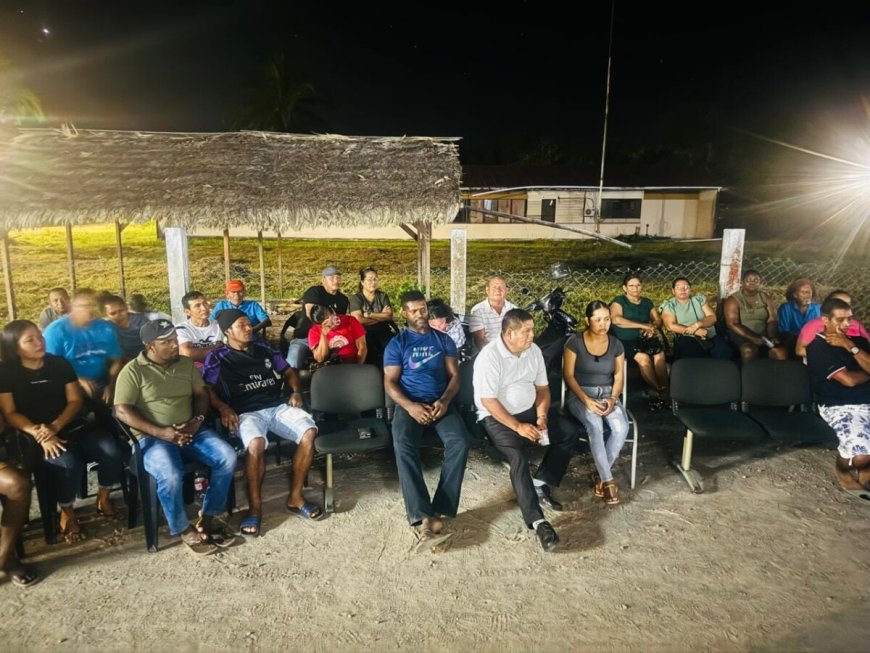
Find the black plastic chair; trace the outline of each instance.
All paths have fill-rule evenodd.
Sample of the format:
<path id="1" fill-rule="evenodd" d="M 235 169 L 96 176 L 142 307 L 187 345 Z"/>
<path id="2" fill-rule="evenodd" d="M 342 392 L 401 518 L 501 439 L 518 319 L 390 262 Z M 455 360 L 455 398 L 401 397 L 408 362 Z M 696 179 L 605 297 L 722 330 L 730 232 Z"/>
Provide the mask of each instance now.
<path id="1" fill-rule="evenodd" d="M 140 500 L 141 500 L 147 551 L 157 552 L 160 503 L 157 494 L 157 480 L 145 470 L 143 454 L 138 440 L 126 424 L 115 418 L 118 430 L 132 444 L 132 451 L 127 469 L 128 474 L 134 482 L 129 484 L 128 500 L 128 529 L 136 528 Z M 185 479 L 192 478 L 195 472 L 201 468 L 201 463 L 194 461 L 184 463 L 183 471 Z M 231 513 L 235 506 L 235 484 L 231 481 L 227 499 L 227 512 Z M 185 501 L 193 495 L 192 488 L 190 492 L 185 491 Z"/>
<path id="2" fill-rule="evenodd" d="M 477 420 L 477 409 L 474 401 L 473 370 L 475 355 L 459 364 L 459 390 L 456 397 L 460 414 L 468 431 L 475 439 L 488 441 L 488 437 L 482 423 Z"/>
<path id="3" fill-rule="evenodd" d="M 736 442 L 753 442 L 763 440 L 766 436 L 764 429 L 748 416 L 738 410 L 741 394 L 740 370 L 734 361 L 715 359 L 688 358 L 675 361 L 671 368 L 670 389 L 674 416 L 682 423 L 686 430 L 684 437 L 681 460 L 675 465 L 695 493 L 704 492 L 700 476 L 690 467 L 695 437 Z"/>
<path id="4" fill-rule="evenodd" d="M 742 369 L 742 408 L 750 417 L 761 425 L 775 441 L 792 446 L 837 443 L 836 434 L 821 417 L 811 411 L 813 399 L 808 370 L 800 361 L 781 361 L 762 359 L 745 363 Z"/>
<path id="5" fill-rule="evenodd" d="M 318 434 L 315 440 L 315 451 L 326 455 L 326 468 L 323 498 L 323 508 L 325 512 L 334 512 L 333 479 L 333 455 L 344 453 L 363 453 L 391 447 L 390 431 L 383 417 L 385 410 L 384 387 L 382 371 L 373 365 L 340 364 L 321 368 L 312 374 L 311 391 L 311 407 L 318 425 Z M 362 413 L 375 412 L 377 416 L 365 418 Z"/>

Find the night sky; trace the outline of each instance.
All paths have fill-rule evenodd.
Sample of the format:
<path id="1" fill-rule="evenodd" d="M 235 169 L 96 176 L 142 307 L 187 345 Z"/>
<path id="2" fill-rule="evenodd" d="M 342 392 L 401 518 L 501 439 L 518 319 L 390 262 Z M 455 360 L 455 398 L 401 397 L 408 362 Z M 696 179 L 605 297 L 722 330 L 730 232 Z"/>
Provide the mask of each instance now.
<path id="1" fill-rule="evenodd" d="M 297 81 L 313 84 L 318 94 L 316 131 L 368 135 L 426 135 L 461 136 L 464 163 L 510 163 L 531 152 L 546 151 L 525 161 L 597 164 L 600 148 L 610 12 L 610 2 L 572 3 L 578 10 L 567 15 L 568 3 L 527 2 L 496 4 L 489 10 L 471 8 L 474 3 L 359 4 L 347 9 L 342 3 L 241 1 L 137 2 L 0 1 L 0 50 L 23 74 L 53 120 L 69 119 L 78 127 L 182 131 L 232 130 L 250 89 L 257 87 L 265 60 L 280 52 Z M 655 157 L 655 151 L 691 151 L 696 158 L 711 148 L 724 148 L 750 131 L 812 147 L 831 147 L 832 133 L 858 129 L 867 135 L 868 114 L 861 97 L 870 98 L 870 9 L 830 2 L 799 13 L 792 2 L 773 9 L 765 3 L 646 3 L 642 6 L 617 2 L 609 138 L 613 167 Z M 730 175 L 725 155 L 708 158 L 715 174 Z"/>

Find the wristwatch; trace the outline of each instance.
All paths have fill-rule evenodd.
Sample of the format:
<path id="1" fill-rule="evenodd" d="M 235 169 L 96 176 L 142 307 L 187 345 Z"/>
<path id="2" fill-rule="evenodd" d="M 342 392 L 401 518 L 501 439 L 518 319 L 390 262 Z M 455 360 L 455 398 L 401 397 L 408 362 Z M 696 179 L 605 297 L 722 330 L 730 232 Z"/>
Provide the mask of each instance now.
<path id="1" fill-rule="evenodd" d="M 859 354 L 860 350 L 857 346 L 852 346 L 849 350 L 850 353 L 854 356 Z"/>

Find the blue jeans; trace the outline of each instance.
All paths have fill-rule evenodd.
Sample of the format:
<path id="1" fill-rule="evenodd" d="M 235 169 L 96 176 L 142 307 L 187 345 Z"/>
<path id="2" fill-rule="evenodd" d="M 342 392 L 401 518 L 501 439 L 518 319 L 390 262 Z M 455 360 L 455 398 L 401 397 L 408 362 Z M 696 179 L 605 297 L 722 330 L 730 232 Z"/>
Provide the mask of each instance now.
<path id="1" fill-rule="evenodd" d="M 400 482 L 408 519 L 412 525 L 437 514 L 453 517 L 457 514 L 461 489 L 468 453 L 470 439 L 462 419 L 451 402 L 445 415 L 432 425 L 444 445 L 444 460 L 438 486 L 431 500 L 423 475 L 419 446 L 425 427 L 416 421 L 400 406 L 396 405 L 392 427 L 393 440 Z"/>
<path id="2" fill-rule="evenodd" d="M 298 338 L 293 340 L 289 344 L 286 358 L 287 364 L 298 370 L 306 369 L 305 364 L 308 357 L 311 356 L 311 349 L 309 348 L 307 339 L 302 339 Z"/>
<path id="3" fill-rule="evenodd" d="M 232 482 L 237 458 L 235 450 L 210 427 L 202 427 L 195 435 L 191 444 L 184 447 L 153 437 L 144 437 L 140 441 L 146 471 L 156 479 L 158 496 L 169 526 L 170 535 L 178 535 L 190 525 L 185 508 L 182 489 L 184 462 L 194 460 L 203 463 L 211 469 L 210 480 L 204 497 L 202 510 L 204 515 L 217 516 L 225 510 L 229 488 Z"/>
<path id="4" fill-rule="evenodd" d="M 612 481 L 612 467 L 626 440 L 629 428 L 628 419 L 622 403 L 618 400 L 612 412 L 604 417 L 591 413 L 574 393 L 570 392 L 567 401 L 567 409 L 585 426 L 592 456 L 601 481 Z M 611 396 L 612 386 L 580 386 L 584 393 L 592 399 L 602 399 Z M 605 420 L 610 430 L 610 436 L 605 444 L 604 438 L 604 424 Z"/>

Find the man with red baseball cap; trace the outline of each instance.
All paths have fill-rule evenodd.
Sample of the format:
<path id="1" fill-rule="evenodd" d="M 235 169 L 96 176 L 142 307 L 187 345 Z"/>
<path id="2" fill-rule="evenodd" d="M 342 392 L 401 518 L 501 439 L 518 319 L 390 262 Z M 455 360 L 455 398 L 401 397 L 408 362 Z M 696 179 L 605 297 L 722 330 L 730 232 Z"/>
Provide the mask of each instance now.
<path id="1" fill-rule="evenodd" d="M 272 325 L 271 320 L 266 312 L 258 302 L 251 300 L 245 300 L 245 286 L 243 281 L 239 279 L 232 279 L 226 283 L 226 299 L 216 302 L 210 315 L 210 320 L 216 320 L 219 312 L 226 309 L 235 309 L 240 310 L 248 316 L 255 335 L 265 337 L 265 329 Z"/>

